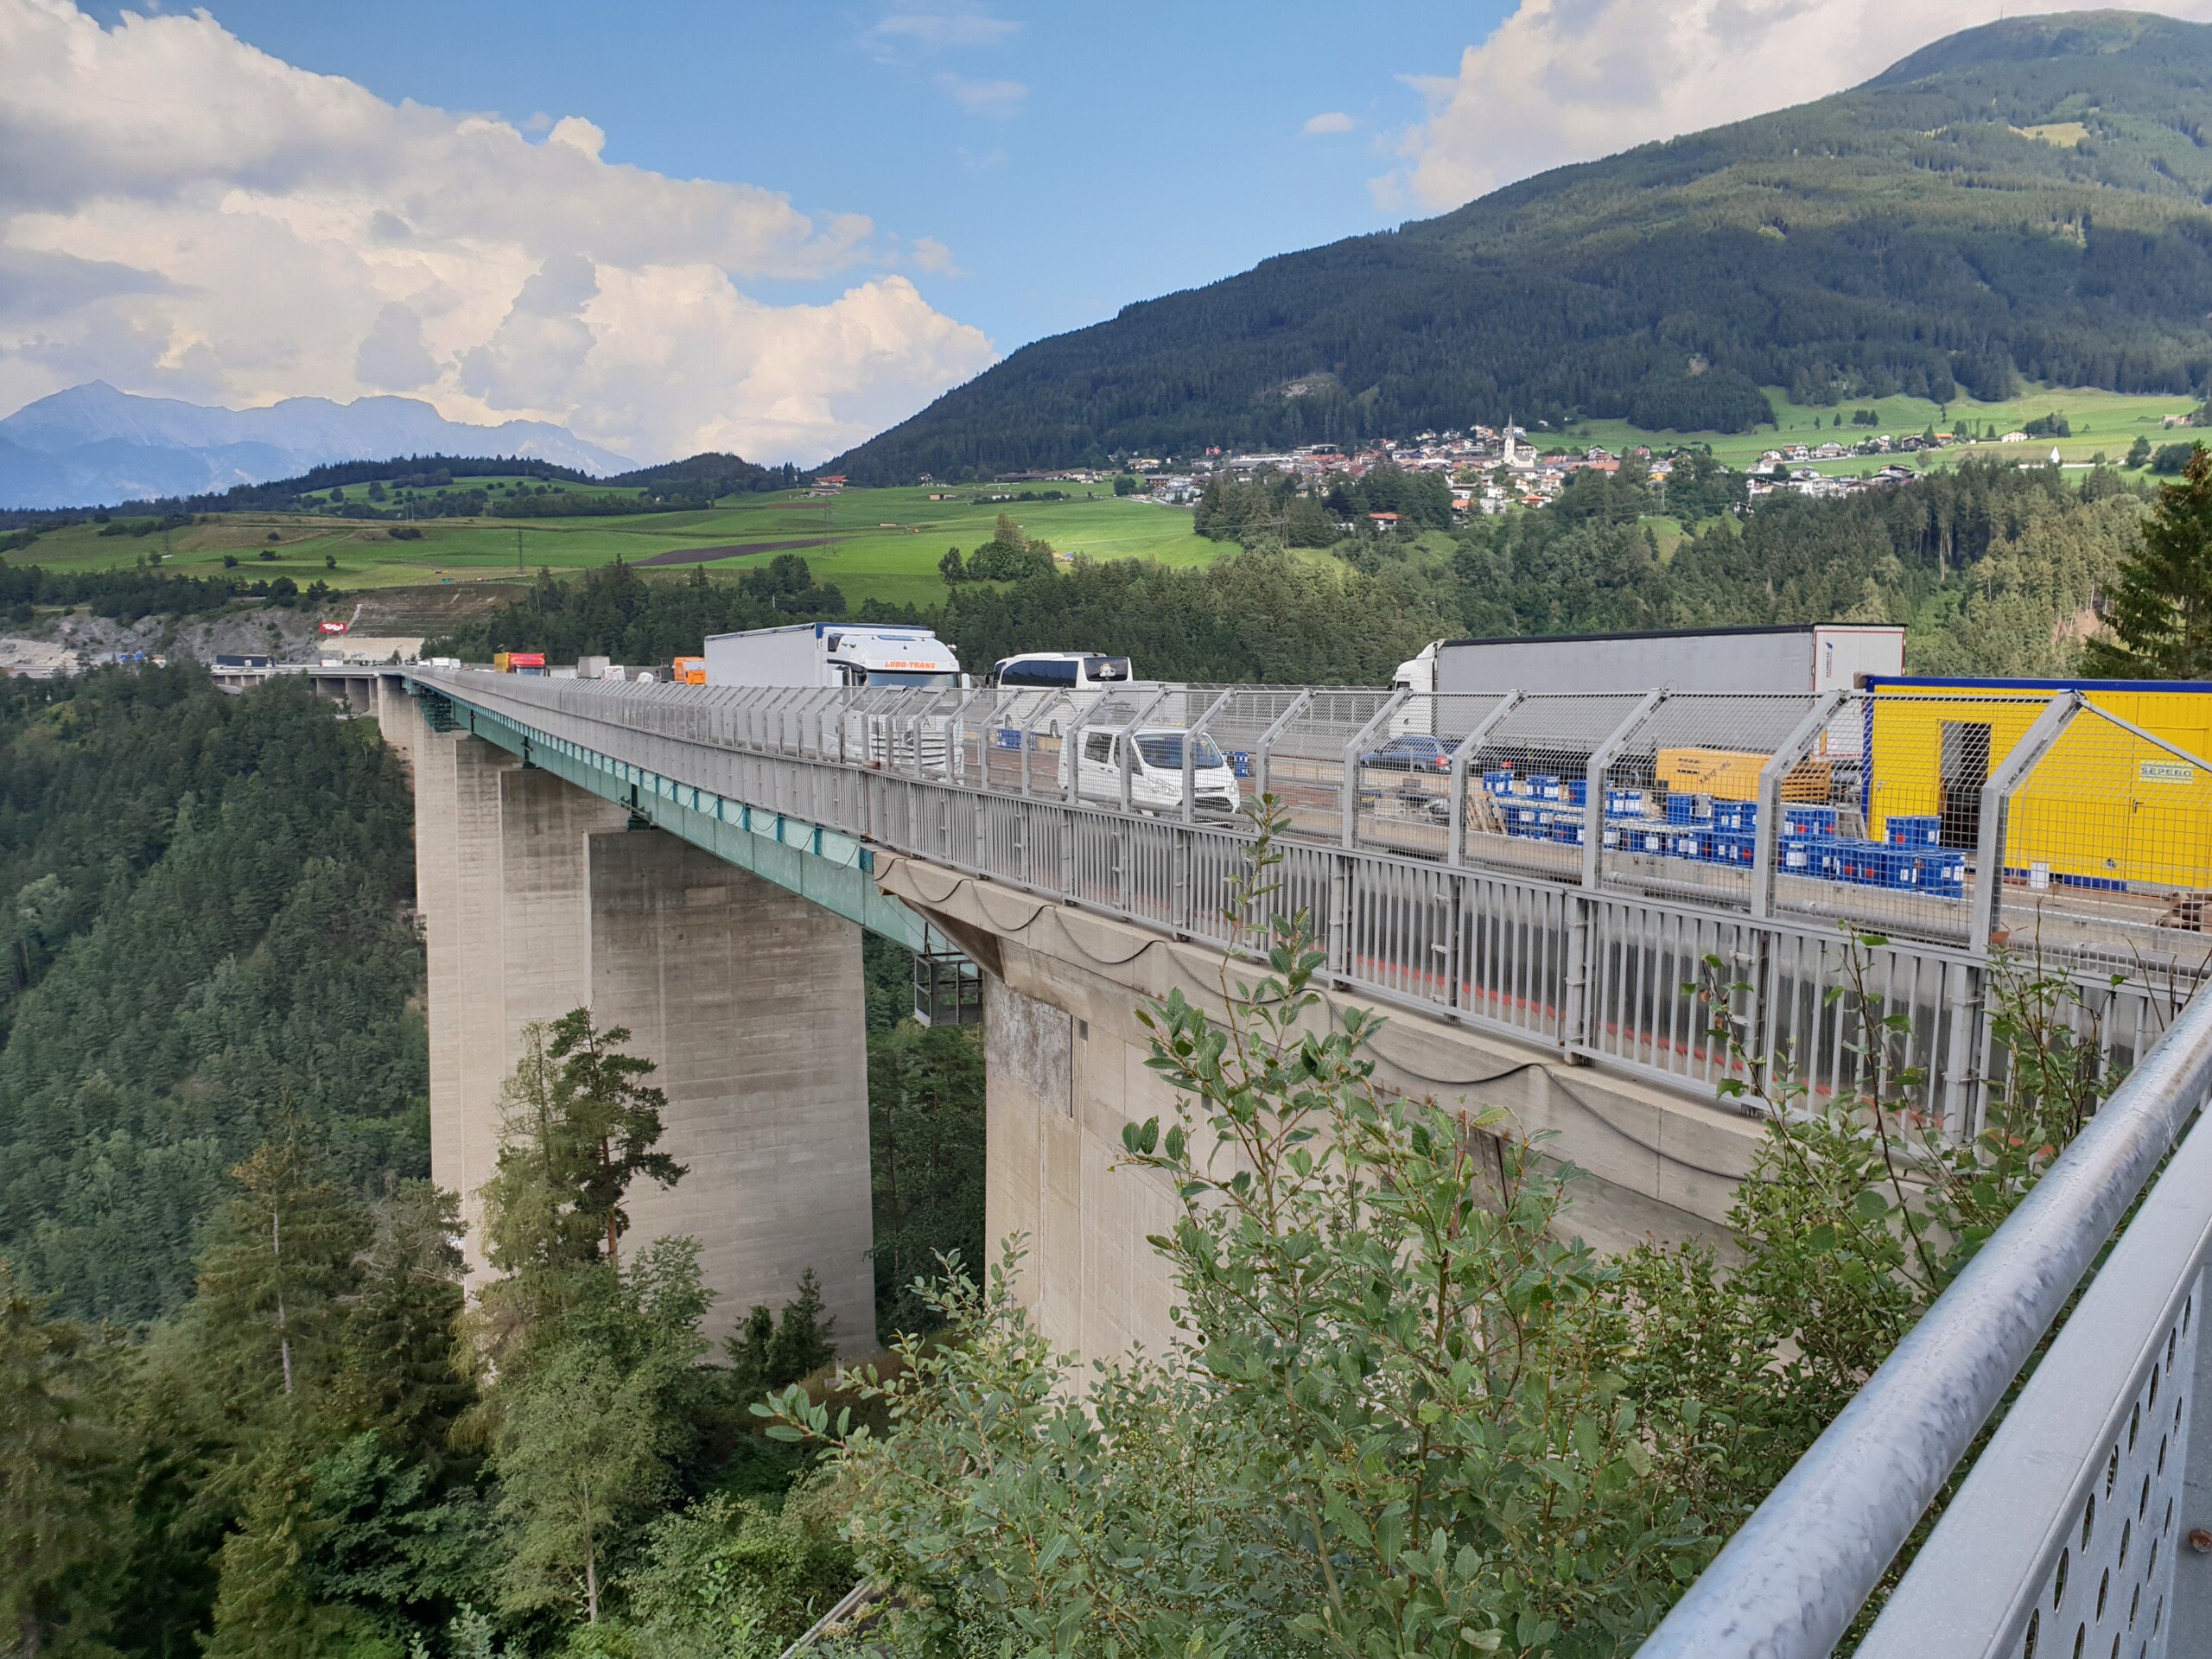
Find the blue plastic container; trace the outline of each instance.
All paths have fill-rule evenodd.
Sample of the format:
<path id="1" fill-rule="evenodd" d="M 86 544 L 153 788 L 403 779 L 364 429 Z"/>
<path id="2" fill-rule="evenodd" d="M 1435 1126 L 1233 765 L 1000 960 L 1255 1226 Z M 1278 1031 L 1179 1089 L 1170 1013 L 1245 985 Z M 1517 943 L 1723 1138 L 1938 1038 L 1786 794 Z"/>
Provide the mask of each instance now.
<path id="1" fill-rule="evenodd" d="M 1938 850 L 1914 849 L 1913 855 L 1919 870 L 1917 884 L 1921 890 L 1934 896 L 1955 898 L 1964 897 L 1966 857 L 1963 852 L 1952 849 Z"/>
<path id="2" fill-rule="evenodd" d="M 1665 807 L 1667 822 L 1675 824 L 1710 824 L 1713 814 L 1713 803 L 1709 796 L 1690 793 L 1670 793 L 1666 799 Z"/>
<path id="3" fill-rule="evenodd" d="M 1607 791 L 1606 810 L 1609 815 L 1622 817 L 1643 817 L 1648 810 L 1648 796 L 1645 791 L 1639 789 L 1628 790 L 1614 789 Z"/>
<path id="4" fill-rule="evenodd" d="M 1485 772 L 1483 775 L 1483 783 L 1485 789 L 1493 796 L 1503 796 L 1511 794 L 1514 774 L 1509 771 Z"/>
<path id="5" fill-rule="evenodd" d="M 1536 798 L 1548 802 L 1557 802 L 1560 798 L 1560 780 L 1558 776 L 1548 774 L 1529 774 L 1526 779 L 1529 793 Z"/>
<path id="6" fill-rule="evenodd" d="M 1645 822 L 1629 826 L 1630 850 L 1641 853 L 1663 855 L 1670 851 L 1670 833 L 1664 826 Z"/>
<path id="7" fill-rule="evenodd" d="M 1544 834 L 1549 815 L 1541 808 L 1534 804 L 1517 802 L 1506 810 L 1509 833 L 1539 837 Z"/>
<path id="8" fill-rule="evenodd" d="M 1549 827 L 1550 839 L 1565 844 L 1581 845 L 1586 841 L 1586 825 L 1580 817 L 1567 813 L 1560 813 L 1554 816 Z"/>
<path id="9" fill-rule="evenodd" d="M 1249 752 L 1240 751 L 1230 751 L 1226 756 L 1234 775 L 1241 779 L 1249 779 L 1252 775 L 1252 757 Z"/>
<path id="10" fill-rule="evenodd" d="M 1861 841 L 1838 842 L 1841 879 L 1859 884 L 1898 889 L 1910 889 L 1918 886 L 1919 868 L 1918 857 L 1913 851 L 1882 842 Z"/>
<path id="11" fill-rule="evenodd" d="M 1755 855 L 1756 836 L 1749 833 L 1722 829 L 1714 830 L 1708 837 L 1707 857 L 1713 862 L 1746 868 L 1751 866 Z"/>
<path id="12" fill-rule="evenodd" d="M 1809 836 L 1832 838 L 1835 836 L 1838 822 L 1838 809 L 1829 806 L 1807 805 L 1786 805 L 1783 811 L 1782 834 L 1785 836 Z"/>
<path id="13" fill-rule="evenodd" d="M 1715 802 L 1713 808 L 1713 826 L 1718 830 L 1747 834 L 1756 830 L 1758 810 L 1757 802 L 1724 800 Z"/>
<path id="14" fill-rule="evenodd" d="M 1707 857 L 1711 837 L 1711 831 L 1694 827 L 1675 826 L 1669 830 L 1668 836 L 1669 855 L 1682 859 L 1702 860 Z"/>
<path id="15" fill-rule="evenodd" d="M 1936 815 L 1891 816 L 1885 821 L 1885 838 L 1890 844 L 1917 848 L 1934 848 L 1940 844 L 1942 818 Z"/>
<path id="16" fill-rule="evenodd" d="M 1586 804 L 1588 784 L 1586 778 L 1568 778 L 1562 780 L 1560 798 L 1564 804 L 1580 806 Z"/>

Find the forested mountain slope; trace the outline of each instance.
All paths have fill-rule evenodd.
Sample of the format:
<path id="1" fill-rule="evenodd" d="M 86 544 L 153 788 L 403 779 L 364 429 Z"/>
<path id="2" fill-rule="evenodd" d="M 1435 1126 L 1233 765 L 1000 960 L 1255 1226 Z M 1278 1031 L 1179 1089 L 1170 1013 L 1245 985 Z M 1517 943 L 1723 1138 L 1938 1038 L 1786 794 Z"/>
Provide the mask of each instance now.
<path id="1" fill-rule="evenodd" d="M 1038 342 L 830 465 L 861 484 L 952 478 L 1126 454 L 1348 440 L 1506 418 L 1627 417 L 1649 428 L 1738 430 L 1769 417 L 1760 385 L 1782 385 L 1804 403 L 1904 391 L 1936 397 L 2009 396 L 2018 378 L 2127 391 L 2183 391 L 2200 385 L 2212 356 L 2212 27 L 2114 11 L 2013 19 L 1951 35 L 1859 87 L 1814 103 L 1525 180 L 1440 218 L 1276 258 L 1222 283 L 1128 307 L 1110 322 Z"/>
<path id="2" fill-rule="evenodd" d="M 173 1311 L 189 1295 L 199 1228 L 230 1187 L 229 1171 L 270 1135 L 287 1108 L 350 1185 L 372 1187 L 385 1173 L 427 1174 L 427 1060 L 419 1007 L 423 950 L 400 906 L 412 902 L 411 806 L 398 765 L 368 721 L 345 721 L 296 682 L 277 682 L 238 698 L 215 692 L 201 671 L 110 670 L 65 682 L 0 681 L 0 1255 L 67 1312 L 130 1323 Z"/>

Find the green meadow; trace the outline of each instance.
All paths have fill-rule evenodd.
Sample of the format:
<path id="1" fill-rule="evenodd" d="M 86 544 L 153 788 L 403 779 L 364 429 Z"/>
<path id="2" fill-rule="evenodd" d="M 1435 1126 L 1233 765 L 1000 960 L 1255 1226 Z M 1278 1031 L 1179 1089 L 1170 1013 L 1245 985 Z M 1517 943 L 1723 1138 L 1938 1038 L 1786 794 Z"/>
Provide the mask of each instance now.
<path id="1" fill-rule="evenodd" d="M 1874 470 L 1893 459 L 1935 465 L 1967 454 L 2044 460 L 2055 444 L 2063 461 L 2088 463 L 2100 452 L 2117 465 L 2139 435 L 2153 444 L 2190 441 L 2196 431 L 2165 429 L 2164 417 L 2187 415 L 2196 401 L 2186 394 L 2131 395 L 2090 389 L 2032 388 L 2007 401 L 1985 404 L 1964 398 L 1942 407 L 1926 399 L 1902 397 L 1849 400 L 1830 408 L 1792 404 L 1780 388 L 1767 389 L 1778 426 L 1736 434 L 1682 434 L 1648 431 L 1616 421 L 1580 422 L 1560 441 L 1578 447 L 1597 443 L 1615 450 L 1643 444 L 1660 452 L 1686 443 L 1709 444 L 1717 459 L 1740 468 L 1768 449 L 1795 442 L 1815 445 L 1832 439 L 1847 445 L 1883 432 L 1896 437 L 1994 425 L 1999 436 L 2048 413 L 2063 414 L 2072 430 L 2069 437 L 2019 443 L 1980 442 L 1948 448 L 1937 456 L 1856 457 L 1815 464 L 1821 471 L 1841 474 Z M 1872 427 L 1852 425 L 1855 410 L 1872 409 L 1878 419 Z M 1540 430 L 1531 435 L 1541 447 L 1548 447 L 1553 438 Z"/>
<path id="2" fill-rule="evenodd" d="M 836 582 L 855 605 L 868 598 L 927 605 L 944 597 L 938 565 L 949 546 L 966 551 L 988 540 L 1000 512 L 1059 552 L 1108 559 L 1146 556 L 1173 564 L 1204 563 L 1226 549 L 1193 535 L 1189 511 L 1111 496 L 1109 486 L 1050 485 L 1073 496 L 1062 501 L 977 499 L 1025 486 L 851 490 L 821 498 L 792 492 L 728 499 L 709 510 L 576 518 L 425 519 L 410 526 L 288 513 L 235 513 L 143 537 L 104 536 L 90 523 L 48 533 L 14 558 L 56 569 L 114 569 L 159 554 L 164 569 L 185 575 L 219 573 L 232 558 L 240 575 L 289 575 L 303 586 L 318 578 L 346 590 L 512 581 L 518 571 L 582 569 L 620 559 L 678 578 L 696 566 L 725 575 L 786 550 L 801 555 L 821 581 Z M 420 539 L 394 538 L 392 531 L 420 530 Z"/>
<path id="3" fill-rule="evenodd" d="M 795 491 L 728 498 L 705 510 L 564 518 L 499 518 L 496 498 L 485 518 L 422 519 L 410 525 L 307 513 L 226 513 L 146 536 L 105 535 L 92 523 L 48 532 L 14 558 L 60 570 L 119 568 L 156 556 L 175 574 L 288 575 L 302 586 L 320 578 L 345 591 L 497 583 L 544 568 L 569 572 L 621 559 L 671 578 L 696 568 L 727 575 L 784 551 L 796 552 L 855 605 L 868 599 L 927 606 L 944 597 L 938 564 L 949 546 L 968 551 L 988 539 L 1001 511 L 1061 553 L 1103 559 L 1147 557 L 1178 565 L 1205 563 L 1228 549 L 1195 536 L 1189 511 L 1112 495 L 1108 486 L 1047 485 L 1072 499 L 1018 500 L 1022 486 L 851 489 L 822 497 Z M 2011 431 L 2046 413 L 2065 415 L 2071 435 L 2020 443 L 1979 442 L 1909 458 L 1918 466 L 1949 464 L 1966 454 L 2043 461 L 2055 445 L 2066 462 L 2119 461 L 2139 436 L 2157 444 L 2191 440 L 2195 433 L 2163 425 L 2192 407 L 2187 396 L 2135 396 L 2089 390 L 2044 388 L 2001 403 L 1957 402 L 1945 409 L 1923 399 L 1895 397 L 1806 409 L 1770 391 L 1779 428 L 1732 435 L 1656 433 L 1613 421 L 1584 421 L 1563 434 L 1534 434 L 1539 445 L 1672 448 L 1684 442 L 1708 443 L 1718 459 L 1741 467 L 1779 444 L 1959 429 Z M 1828 473 L 1865 472 L 1885 463 L 1878 456 L 1815 463 Z M 457 489 L 527 481 L 466 479 Z M 1872 409 L 1876 424 L 1853 426 L 1853 412 Z M 633 496 L 637 492 L 575 486 L 576 493 Z"/>

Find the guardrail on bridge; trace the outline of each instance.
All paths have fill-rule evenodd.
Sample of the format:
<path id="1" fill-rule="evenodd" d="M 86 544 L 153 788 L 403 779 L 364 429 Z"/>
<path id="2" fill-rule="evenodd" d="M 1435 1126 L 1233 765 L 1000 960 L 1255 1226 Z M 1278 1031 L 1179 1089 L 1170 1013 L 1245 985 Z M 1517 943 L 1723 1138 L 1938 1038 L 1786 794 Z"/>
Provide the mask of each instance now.
<path id="1" fill-rule="evenodd" d="M 2204 894 L 2212 886 L 2212 771 L 2075 698 L 1920 698 L 1901 710 L 1870 696 L 1415 696 L 1368 690 L 1147 685 L 1083 697 L 1050 691 L 702 688 L 410 669 L 413 683 L 564 745 L 1043 896 L 1226 948 L 1236 943 L 1218 909 L 1250 834 L 1198 787 L 1233 767 L 1239 797 L 1274 792 L 1289 820 L 1281 902 L 1316 916 L 1337 982 L 1355 993 L 1504 1033 L 1707 1096 L 1744 1054 L 1774 1057 L 1816 1092 L 1851 1088 L 1860 1061 L 1831 997 L 1856 949 L 1869 995 L 1910 1027 L 1885 1069 L 1915 1071 L 1916 1105 L 1955 1134 L 1974 1129 L 1997 1052 L 1983 1007 L 1993 945 L 2036 948 L 2074 975 L 2094 1041 L 2122 1065 L 2143 1052 L 2206 970 Z M 1732 1048 L 1688 987 L 1716 959 L 1732 983 Z M 2127 792 L 2146 760 L 2189 779 L 2149 817 Z M 1952 752 L 1958 727 L 1981 733 L 1981 765 Z M 1986 734 L 2007 721 L 2018 735 L 1992 767 Z M 2107 874 L 2090 862 L 2107 832 L 2123 838 Z"/>

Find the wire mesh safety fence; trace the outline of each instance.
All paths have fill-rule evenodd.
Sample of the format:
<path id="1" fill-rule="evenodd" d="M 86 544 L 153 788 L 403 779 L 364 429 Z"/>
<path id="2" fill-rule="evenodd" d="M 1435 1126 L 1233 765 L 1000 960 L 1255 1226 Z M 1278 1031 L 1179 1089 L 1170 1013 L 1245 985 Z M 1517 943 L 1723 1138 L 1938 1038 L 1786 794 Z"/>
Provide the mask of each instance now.
<path id="1" fill-rule="evenodd" d="M 1999 881 L 1991 921 L 2000 934 L 2054 955 L 2127 972 L 2146 968 L 2202 974 L 2206 964 L 2208 906 L 2212 906 L 2212 767 L 2196 753 L 2087 703 L 2061 711 L 2006 797 L 1992 846 Z M 1902 703 L 1883 709 L 1880 719 L 1894 721 Z"/>
<path id="2" fill-rule="evenodd" d="M 2193 897 L 2212 889 L 2202 769 L 2131 728 L 2036 697 L 1726 697 L 1630 694 L 1441 696 L 1309 689 L 1135 685 L 1101 691 L 816 689 L 782 691 L 533 680 L 464 671 L 420 679 L 594 752 L 864 841 L 1215 944 L 1235 943 L 1217 912 L 1251 834 L 1236 809 L 1271 791 L 1287 821 L 1274 908 L 1310 912 L 1339 982 L 1385 1000 L 1485 1025 L 1693 1089 L 1767 1055 L 1816 1094 L 1860 1087 L 1858 1035 L 1838 1024 L 1831 996 L 1856 949 L 1871 1001 L 1906 1015 L 1919 1051 L 1884 1062 L 1891 1076 L 1918 1076 L 1916 1105 L 1956 1128 L 1975 1123 L 1982 1080 L 2003 1071 L 1983 1014 L 1991 941 L 2043 950 L 2075 976 L 2097 1043 L 2124 1058 L 2205 973 L 2206 919 Z M 1728 981 L 1729 1042 L 1688 986 L 1719 962 Z M 1854 946 L 1844 927 L 1880 933 L 1888 944 Z M 1980 868 L 2002 871 L 1979 909 Z"/>
<path id="3" fill-rule="evenodd" d="M 1592 817 L 1600 826 L 1594 861 L 1601 883 L 1607 887 L 1683 897 L 1702 904 L 1748 908 L 1758 836 L 1759 785 L 1765 767 L 1806 718 L 1815 702 L 1810 696 L 1673 696 L 1654 702 L 1610 737 L 1594 760 L 1589 789 L 1602 796 Z"/>

